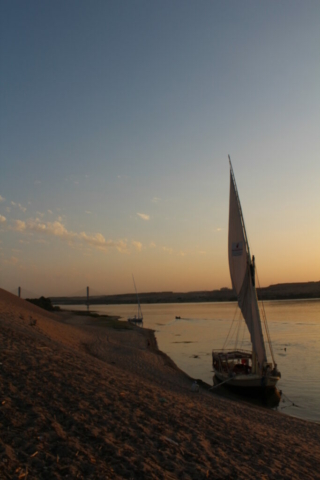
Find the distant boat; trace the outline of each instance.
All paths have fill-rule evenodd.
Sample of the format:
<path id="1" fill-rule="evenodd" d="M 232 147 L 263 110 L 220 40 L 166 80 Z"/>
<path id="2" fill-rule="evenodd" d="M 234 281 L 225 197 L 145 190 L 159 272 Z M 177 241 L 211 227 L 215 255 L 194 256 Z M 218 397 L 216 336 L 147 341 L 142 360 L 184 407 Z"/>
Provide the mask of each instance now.
<path id="1" fill-rule="evenodd" d="M 281 376 L 274 359 L 272 347 L 264 310 L 262 309 L 264 324 L 272 360 L 272 362 L 268 362 L 264 340 L 255 283 L 255 258 L 251 256 L 239 197 L 231 162 L 229 156 L 230 172 L 229 226 L 228 250 L 230 274 L 233 288 L 237 296 L 239 306 L 250 334 L 252 350 L 248 351 L 235 348 L 232 350 L 212 351 L 213 368 L 216 380 L 238 390 L 242 389 L 246 391 L 250 389 L 256 390 L 268 388 L 274 388 Z"/>
<path id="2" fill-rule="evenodd" d="M 181 319 L 181 317 L 179 316 L 175 316 L 175 319 Z"/>
<path id="3" fill-rule="evenodd" d="M 133 282 L 137 298 L 138 310 L 137 315 L 128 318 L 128 322 L 135 323 L 142 323 L 143 321 L 143 316 L 139 298 L 135 282 L 134 277 L 132 274 Z"/>

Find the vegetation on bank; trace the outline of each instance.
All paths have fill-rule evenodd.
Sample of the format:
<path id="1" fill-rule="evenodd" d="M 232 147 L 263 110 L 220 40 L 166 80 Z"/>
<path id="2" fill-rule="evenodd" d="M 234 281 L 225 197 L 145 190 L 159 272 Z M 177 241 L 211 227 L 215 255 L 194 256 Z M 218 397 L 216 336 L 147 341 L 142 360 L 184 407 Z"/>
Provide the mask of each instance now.
<path id="1" fill-rule="evenodd" d="M 41 308 L 51 312 L 56 311 L 60 311 L 60 307 L 56 306 L 53 306 L 50 298 L 46 298 L 42 296 L 40 298 L 36 299 L 30 299 L 28 298 L 25 300 Z"/>

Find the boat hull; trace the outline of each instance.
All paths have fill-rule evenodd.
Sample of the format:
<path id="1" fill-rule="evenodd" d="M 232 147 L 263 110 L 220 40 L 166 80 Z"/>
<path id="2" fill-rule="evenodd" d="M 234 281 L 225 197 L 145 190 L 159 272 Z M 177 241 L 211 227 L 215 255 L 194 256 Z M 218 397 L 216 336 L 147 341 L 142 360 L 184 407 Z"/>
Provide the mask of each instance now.
<path id="1" fill-rule="evenodd" d="M 231 377 L 227 374 L 219 372 L 214 369 L 215 377 L 219 383 L 224 383 L 225 387 L 231 388 L 234 390 L 257 390 L 274 389 L 280 377 L 270 376 L 261 376 L 257 374 L 252 374 L 236 375 Z"/>
<path id="2" fill-rule="evenodd" d="M 143 318 L 128 318 L 128 322 L 133 323 L 141 323 L 143 322 Z"/>

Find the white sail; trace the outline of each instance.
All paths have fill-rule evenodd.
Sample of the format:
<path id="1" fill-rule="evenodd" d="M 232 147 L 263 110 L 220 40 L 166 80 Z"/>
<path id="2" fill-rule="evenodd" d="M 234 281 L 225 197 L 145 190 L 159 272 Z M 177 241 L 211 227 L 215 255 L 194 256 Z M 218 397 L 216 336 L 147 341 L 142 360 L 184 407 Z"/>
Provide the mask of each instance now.
<path id="1" fill-rule="evenodd" d="M 266 353 L 263 336 L 259 311 L 254 283 L 254 276 L 251 269 L 254 269 L 250 257 L 250 253 L 241 207 L 233 174 L 231 163 L 230 164 L 230 188 L 229 211 L 229 227 L 228 250 L 230 274 L 233 288 L 237 295 L 238 303 L 250 333 L 253 351 L 255 352 L 261 369 L 266 359 Z"/>
<path id="2" fill-rule="evenodd" d="M 247 244 L 241 219 L 235 186 L 230 169 L 230 186 L 229 209 L 229 234 L 228 241 L 229 263 L 230 274 L 233 287 L 237 295 L 240 293 L 247 270 L 249 252 L 247 252 Z"/>

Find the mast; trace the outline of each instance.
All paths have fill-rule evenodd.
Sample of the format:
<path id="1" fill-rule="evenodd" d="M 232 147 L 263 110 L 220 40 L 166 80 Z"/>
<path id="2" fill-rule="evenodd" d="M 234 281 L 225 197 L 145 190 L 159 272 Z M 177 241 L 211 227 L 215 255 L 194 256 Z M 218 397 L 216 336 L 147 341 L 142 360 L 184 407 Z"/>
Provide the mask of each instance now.
<path id="1" fill-rule="evenodd" d="M 141 313 L 141 318 L 142 316 L 142 312 L 141 310 L 139 298 L 135 282 L 133 274 L 132 275 L 133 280 L 136 296 L 137 296 L 138 310 L 138 319 Z"/>

